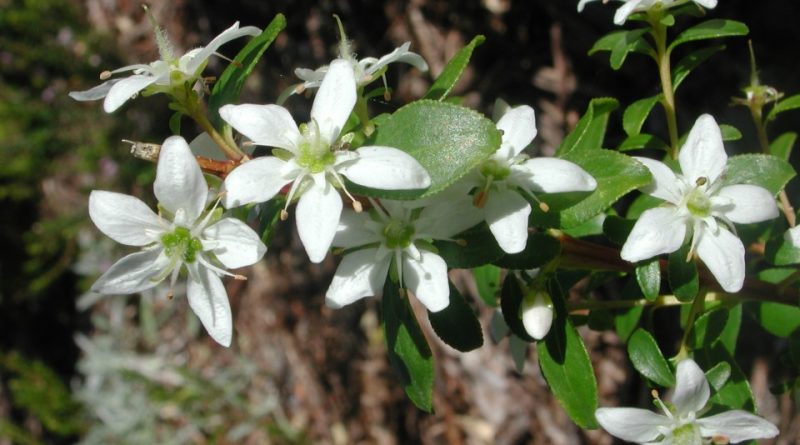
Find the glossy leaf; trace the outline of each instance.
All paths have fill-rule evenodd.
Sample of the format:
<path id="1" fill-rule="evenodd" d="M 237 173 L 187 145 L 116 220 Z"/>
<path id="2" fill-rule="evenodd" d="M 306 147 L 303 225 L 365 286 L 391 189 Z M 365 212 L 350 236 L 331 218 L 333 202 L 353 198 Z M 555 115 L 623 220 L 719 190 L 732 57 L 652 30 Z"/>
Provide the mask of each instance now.
<path id="1" fill-rule="evenodd" d="M 725 363 L 730 370 L 730 376 L 722 387 L 710 397 L 710 404 L 718 406 L 720 410 L 741 409 L 753 412 L 755 406 L 753 394 L 746 376 L 741 370 L 733 357 L 719 342 L 711 346 L 694 349 L 694 359 L 702 369 L 709 370 L 717 367 L 721 363 Z"/>
<path id="2" fill-rule="evenodd" d="M 645 121 L 651 112 L 654 106 L 658 103 L 662 96 L 661 94 L 638 100 L 627 107 L 623 115 L 623 127 L 626 133 L 630 136 L 638 135 Z"/>
<path id="3" fill-rule="evenodd" d="M 788 162 L 790 158 L 792 150 L 799 134 L 792 132 L 786 132 L 777 137 L 770 145 L 770 153 L 778 158 Z"/>
<path id="4" fill-rule="evenodd" d="M 519 279 L 513 272 L 506 275 L 501 292 L 501 308 L 503 317 L 507 325 L 512 333 L 521 339 L 527 342 L 532 342 L 536 340 L 530 336 L 525 329 L 520 316 L 520 310 L 524 296 L 522 287 Z"/>
<path id="5" fill-rule="evenodd" d="M 725 49 L 725 45 L 718 45 L 700 49 L 692 52 L 679 61 L 675 66 L 672 71 L 673 90 L 677 91 L 678 88 L 693 70 L 702 63 L 715 54 Z"/>
<path id="6" fill-rule="evenodd" d="M 661 279 L 660 262 L 658 258 L 654 258 L 637 264 L 635 272 L 637 282 L 643 294 L 648 301 L 653 301 L 659 296 Z"/>
<path id="7" fill-rule="evenodd" d="M 557 150 L 556 155 L 561 157 L 573 151 L 582 151 L 586 150 L 599 149 L 602 145 L 610 112 L 614 110 L 619 106 L 619 102 L 613 98 L 595 98 L 590 103 L 586 111 L 576 125 L 572 132 L 566 136 Z"/>
<path id="8" fill-rule="evenodd" d="M 554 238 L 546 234 L 537 232 L 529 234 L 526 247 L 522 252 L 515 254 L 506 254 L 494 262 L 494 264 L 503 268 L 520 270 L 525 269 L 532 269 L 540 267 L 556 257 L 560 253 L 561 247 L 560 243 Z"/>
<path id="9" fill-rule="evenodd" d="M 392 191 L 371 189 L 353 184 L 348 185 L 350 191 L 359 194 L 394 199 L 412 199 L 430 196 L 441 191 L 469 172 L 496 151 L 501 142 L 501 135 L 494 123 L 482 115 L 470 109 L 447 103 L 428 100 L 420 100 L 400 108 L 377 129 L 374 145 L 394 147 L 404 151 L 415 157 L 431 176 L 431 185 L 428 189 L 412 191 Z"/>
<path id="10" fill-rule="evenodd" d="M 760 186 L 770 191 L 773 195 L 777 195 L 796 174 L 794 168 L 787 162 L 775 156 L 763 154 L 746 154 L 734 156 L 729 158 L 723 181 L 727 184 L 748 184 Z"/>
<path id="11" fill-rule="evenodd" d="M 652 52 L 650 45 L 642 37 L 647 34 L 649 30 L 646 28 L 627 31 L 624 34 L 617 42 L 611 51 L 609 62 L 612 69 L 616 70 L 620 69 L 629 54 L 632 52 L 647 54 L 648 50 Z"/>
<path id="12" fill-rule="evenodd" d="M 489 264 L 472 269 L 472 273 L 475 280 L 479 296 L 484 303 L 491 307 L 495 307 L 499 306 L 498 292 L 500 289 L 500 281 L 502 270 L 494 265 Z"/>
<path id="13" fill-rule="evenodd" d="M 277 14 L 266 28 L 257 36 L 251 40 L 237 55 L 234 60 L 224 71 L 215 84 L 208 100 L 208 110 L 211 121 L 219 129 L 224 122 L 219 117 L 218 110 L 224 105 L 238 102 L 240 94 L 246 80 L 250 75 L 266 50 L 286 26 L 286 18 L 281 14 Z"/>
<path id="14" fill-rule="evenodd" d="M 638 325 L 645 307 L 640 306 L 636 306 L 621 312 L 614 317 L 614 326 L 617 333 L 621 340 L 627 342 L 630 337 Z"/>
<path id="15" fill-rule="evenodd" d="M 677 36 L 669 46 L 670 50 L 684 43 L 701 40 L 737 36 L 743 36 L 749 33 L 748 27 L 743 23 L 737 21 L 721 19 L 713 19 L 694 26 L 686 30 Z"/>
<path id="16" fill-rule="evenodd" d="M 479 348 L 483 343 L 483 335 L 480 323 L 475 313 L 461 293 L 450 282 L 450 302 L 447 308 L 438 312 L 428 312 L 429 320 L 433 329 L 442 341 L 458 351 L 467 352 Z"/>
<path id="17" fill-rule="evenodd" d="M 631 191 L 650 183 L 651 176 L 647 168 L 633 158 L 611 150 L 597 149 L 599 150 L 574 150 L 563 157 L 565 159 L 575 163 L 592 175 L 598 184 L 596 190 L 579 203 L 561 212 L 561 223 L 564 228 L 575 227 L 603 212 L 624 195 Z"/>
<path id="18" fill-rule="evenodd" d="M 674 252 L 669 255 L 669 281 L 671 289 L 677 298 L 682 301 L 692 301 L 699 292 L 699 277 L 696 262 L 692 259 L 686 261 L 690 245 L 687 243 L 680 249 Z"/>
<path id="19" fill-rule="evenodd" d="M 630 232 L 635 224 L 636 220 L 623 218 L 615 215 L 609 215 L 605 220 L 603 230 L 607 238 L 619 246 L 623 245 L 627 239 Z"/>
<path id="20" fill-rule="evenodd" d="M 716 391 L 720 390 L 728 380 L 731 374 L 731 369 L 729 364 L 725 362 L 720 362 L 715 366 L 707 371 L 706 372 L 706 378 L 710 386 Z"/>
<path id="21" fill-rule="evenodd" d="M 719 125 L 721 132 L 721 134 L 723 141 L 736 141 L 742 139 L 742 134 L 737 128 L 730 125 L 724 124 Z"/>
<path id="22" fill-rule="evenodd" d="M 438 250 L 440 255 L 445 261 L 450 268 L 471 268 L 481 266 L 495 261 L 504 255 L 504 253 L 485 224 L 481 224 L 456 236 L 454 240 L 435 241 L 434 245 Z"/>
<path id="23" fill-rule="evenodd" d="M 781 99 L 770 111 L 767 116 L 767 121 L 774 120 L 779 114 L 783 112 L 800 108 L 800 94 Z"/>
<path id="24" fill-rule="evenodd" d="M 636 370 L 642 375 L 651 381 L 663 387 L 674 387 L 675 383 L 675 377 L 667 361 L 664 357 L 655 340 L 650 333 L 643 329 L 637 329 L 632 335 L 628 341 L 627 351 L 633 365 Z"/>
<path id="25" fill-rule="evenodd" d="M 382 313 L 384 325 L 384 333 L 391 365 L 399 375 L 406 393 L 411 401 L 420 409 L 428 412 L 432 412 L 432 397 L 434 378 L 434 365 L 431 351 L 414 315 L 407 298 L 401 297 L 397 284 L 388 279 L 384 287 L 382 302 Z"/>
<path id="26" fill-rule="evenodd" d="M 767 260 L 774 265 L 779 266 L 783 266 L 796 264 L 800 264 L 800 248 L 795 247 L 791 240 L 784 236 L 769 240 L 766 244 L 764 256 Z"/>
<path id="27" fill-rule="evenodd" d="M 484 42 L 485 36 L 479 35 L 473 38 L 471 42 L 460 50 L 456 55 L 452 57 L 423 98 L 424 99 L 436 100 L 440 101 L 445 99 L 460 78 L 467 66 L 475 48 Z"/>
<path id="28" fill-rule="evenodd" d="M 669 147 L 667 143 L 662 139 L 653 135 L 644 133 L 640 133 L 633 136 L 628 137 L 615 149 L 618 151 L 627 151 L 639 149 L 649 149 L 667 151 Z"/>
<path id="29" fill-rule="evenodd" d="M 767 302 L 765 303 L 752 303 L 748 305 L 748 311 L 765 330 L 776 336 L 786 338 L 790 337 L 792 334 L 800 332 L 800 307 L 776 303 Z"/>

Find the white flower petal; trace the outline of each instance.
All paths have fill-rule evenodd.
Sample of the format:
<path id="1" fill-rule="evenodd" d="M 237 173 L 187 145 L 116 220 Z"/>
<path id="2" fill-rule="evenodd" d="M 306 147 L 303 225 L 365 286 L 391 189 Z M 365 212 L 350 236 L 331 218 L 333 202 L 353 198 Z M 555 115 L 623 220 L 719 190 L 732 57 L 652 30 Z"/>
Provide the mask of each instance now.
<path id="1" fill-rule="evenodd" d="M 541 157 L 531 159 L 512 167 L 513 182 L 535 192 L 554 193 L 580 191 L 592 191 L 598 186 L 595 179 L 579 166 L 569 161 L 556 158 L 547 158 Z"/>
<path id="2" fill-rule="evenodd" d="M 265 202 L 271 199 L 286 185 L 291 182 L 292 178 L 286 178 L 282 173 L 286 162 L 275 157 L 269 156 L 254 159 L 243 164 L 236 168 L 225 178 L 224 185 L 223 204 L 227 209 L 253 203 Z"/>
<path id="3" fill-rule="evenodd" d="M 344 256 L 337 269 L 330 285 L 326 293 L 326 304 L 336 309 L 352 303 L 362 298 L 379 294 L 385 282 L 390 264 L 391 256 L 386 256 L 380 259 L 376 258 L 377 249 L 372 248 L 355 251 Z"/>
<path id="4" fill-rule="evenodd" d="M 775 218 L 779 215 L 778 207 L 771 193 L 767 190 L 759 186 L 742 184 L 723 187 L 717 194 L 717 196 L 730 199 L 732 206 L 731 208 L 725 208 L 723 212 L 724 216 L 734 223 L 749 224 L 764 221 Z"/>
<path id="5" fill-rule="evenodd" d="M 164 141 L 160 150 L 154 187 L 155 194 L 160 204 L 174 214 L 180 209 L 184 210 L 188 221 L 195 221 L 202 212 L 205 207 L 208 194 L 208 187 L 196 159 L 185 140 L 179 136 L 171 136 Z"/>
<path id="6" fill-rule="evenodd" d="M 110 113 L 116 110 L 127 101 L 144 89 L 156 82 L 159 78 L 155 76 L 145 75 L 132 75 L 132 76 L 122 79 L 114 83 L 107 92 L 105 96 L 104 107 L 105 112 Z"/>
<path id="7" fill-rule="evenodd" d="M 779 432 L 778 428 L 773 424 L 765 419 L 745 411 L 739 410 L 732 410 L 704 418 L 699 419 L 695 422 L 700 426 L 702 436 L 706 437 L 721 436 L 726 437 L 732 443 L 738 443 L 746 440 L 771 438 L 777 436 Z"/>
<path id="8" fill-rule="evenodd" d="M 521 316 L 522 322 L 526 332 L 532 337 L 537 340 L 543 339 L 548 333 L 552 325 L 554 310 L 551 303 L 545 301 L 541 294 L 537 294 L 534 300 L 530 304 L 524 303 Z"/>
<path id="9" fill-rule="evenodd" d="M 704 373 L 692 359 L 684 359 L 678 363 L 676 370 L 676 381 L 675 392 L 671 400 L 679 416 L 683 416 L 689 413 L 698 411 L 705 407 L 710 395 L 710 389 Z"/>
<path id="10" fill-rule="evenodd" d="M 239 22 L 236 22 L 230 27 L 218 35 L 201 50 L 196 52 L 186 66 L 186 74 L 193 75 L 210 56 L 216 52 L 219 47 L 232 40 L 245 36 L 256 36 L 262 31 L 258 28 L 253 26 L 247 26 L 239 29 Z"/>
<path id="11" fill-rule="evenodd" d="M 627 0 L 627 2 L 619 8 L 617 10 L 614 17 L 614 22 L 616 25 L 620 25 L 624 24 L 628 17 L 637 10 L 643 2 L 640 0 Z"/>
<path id="12" fill-rule="evenodd" d="M 650 195 L 667 201 L 674 204 L 680 204 L 683 198 L 683 192 L 680 186 L 680 181 L 676 175 L 667 165 L 662 162 L 643 157 L 635 157 L 633 158 L 642 163 L 651 173 L 653 180 L 649 185 L 641 189 L 641 191 Z"/>
<path id="13" fill-rule="evenodd" d="M 720 128 L 712 116 L 705 114 L 697 119 L 680 151 L 679 161 L 684 178 L 691 184 L 695 184 L 699 178 L 705 177 L 709 183 L 714 183 L 724 170 L 727 162 L 727 155 L 724 149 Z"/>
<path id="14" fill-rule="evenodd" d="M 314 184 L 302 194 L 296 208 L 296 218 L 298 234 L 311 262 L 318 263 L 324 259 L 336 233 L 343 206 L 342 200 L 335 188 L 324 180 L 315 178 Z"/>
<path id="15" fill-rule="evenodd" d="M 282 148 L 297 154 L 297 146 L 301 136 L 297 125 L 288 110 L 278 105 L 256 105 L 252 104 L 232 105 L 228 104 L 220 108 L 219 112 L 221 117 L 235 129 L 258 145 Z"/>
<path id="16" fill-rule="evenodd" d="M 153 280 L 169 265 L 169 260 L 163 253 L 163 249 L 149 249 L 127 255 L 116 262 L 92 285 L 91 291 L 103 294 L 129 294 L 139 292 L 156 286 L 161 280 Z"/>
<path id="17" fill-rule="evenodd" d="M 232 338 L 232 314 L 226 290 L 220 278 L 212 271 L 204 267 L 198 266 L 196 276 L 190 276 L 187 285 L 187 294 L 190 307 L 200 320 L 211 337 L 220 344 L 226 347 L 230 346 Z"/>
<path id="18" fill-rule="evenodd" d="M 661 434 L 658 427 L 670 425 L 671 420 L 666 417 L 647 410 L 636 408 L 600 408 L 595 411 L 595 416 L 598 422 L 606 431 L 615 436 L 626 441 L 640 443 L 648 442 L 654 440 Z"/>
<path id="19" fill-rule="evenodd" d="M 525 105 L 509 109 L 500 119 L 496 124 L 497 128 L 503 132 L 502 137 L 502 143 L 495 156 L 504 159 L 510 159 L 518 154 L 532 142 L 537 133 L 535 117 L 535 113 L 532 107 Z"/>
<path id="20" fill-rule="evenodd" d="M 694 2 L 708 9 L 712 9 L 716 7 L 717 5 L 717 0 L 694 0 Z"/>
<path id="21" fill-rule="evenodd" d="M 405 287 L 413 292 L 417 299 L 431 312 L 437 312 L 446 308 L 449 304 L 449 283 L 446 263 L 441 257 L 429 251 L 420 249 L 421 258 L 418 262 L 407 255 L 403 255 L 403 273 Z"/>
<path id="22" fill-rule="evenodd" d="M 800 226 L 796 226 L 789 229 L 784 235 L 784 239 L 792 243 L 795 248 L 800 248 Z"/>
<path id="23" fill-rule="evenodd" d="M 225 218 L 206 228 L 202 234 L 203 241 L 208 240 L 214 246 L 212 250 L 214 254 L 226 268 L 233 269 L 254 264 L 262 258 L 267 249 L 255 231 L 242 221 L 234 218 Z"/>
<path id="24" fill-rule="evenodd" d="M 527 200 L 521 197 L 517 192 L 505 189 L 491 190 L 484 208 L 486 221 L 492 233 L 503 251 L 510 254 L 518 253 L 525 249 L 528 237 L 528 218 L 531 212 L 531 207 Z"/>
<path id="25" fill-rule="evenodd" d="M 717 280 L 722 288 L 728 292 L 738 292 L 742 287 L 745 275 L 745 251 L 741 240 L 731 232 L 723 228 L 719 228 L 715 233 L 709 230 L 703 230 L 701 237 L 696 247 L 697 254 Z"/>
<path id="26" fill-rule="evenodd" d="M 350 62 L 342 59 L 336 59 L 331 63 L 314 100 L 311 112 L 311 119 L 317 123 L 322 139 L 331 144 L 335 142 L 355 105 L 357 99 L 354 72 Z"/>
<path id="27" fill-rule="evenodd" d="M 349 209 L 344 209 L 341 215 L 335 236 L 332 242 L 332 246 L 344 248 L 352 248 L 372 243 L 379 242 L 383 237 L 368 228 L 366 222 L 372 221 L 366 213 L 358 213 Z"/>
<path id="28" fill-rule="evenodd" d="M 69 92 L 69 96 L 75 100 L 82 101 L 88 101 L 97 100 L 106 97 L 112 86 L 122 79 L 113 79 L 107 81 L 88 90 L 82 91 L 75 91 Z"/>
<path id="29" fill-rule="evenodd" d="M 376 146 L 368 146 L 357 149 L 358 157 L 341 168 L 340 172 L 353 182 L 368 187 L 387 190 L 397 190 L 424 189 L 430 185 L 430 177 L 427 172 L 414 157 L 396 148 Z"/>
<path id="30" fill-rule="evenodd" d="M 367 73 L 371 75 L 375 73 L 388 64 L 396 62 L 401 62 L 409 64 L 424 72 L 428 70 L 428 66 L 424 59 L 418 54 L 409 51 L 410 42 L 405 42 L 404 44 L 394 50 L 390 53 L 385 55 L 370 65 L 367 70 Z"/>
<path id="31" fill-rule="evenodd" d="M 686 223 L 673 208 L 658 207 L 644 211 L 639 217 L 621 250 L 621 258 L 630 262 L 635 262 L 651 258 L 660 254 L 670 253 L 678 250 L 683 243 L 686 233 Z"/>
<path id="32" fill-rule="evenodd" d="M 445 240 L 474 226 L 483 220 L 483 212 L 473 205 L 471 196 L 467 195 L 459 196 L 452 196 L 446 191 L 434 197 L 420 213 L 415 222 L 417 237 Z M 394 216 L 398 216 L 398 214 L 389 210 Z M 413 202 L 405 205 L 414 206 Z"/>
<path id="33" fill-rule="evenodd" d="M 92 191 L 89 198 L 89 213 L 90 217 L 100 231 L 121 244 L 136 246 L 144 246 L 157 240 L 157 235 L 165 230 L 159 217 L 143 202 L 137 198 L 119 193 L 104 191 Z"/>
<path id="34" fill-rule="evenodd" d="M 596 0 L 580 0 L 577 6 L 577 11 L 581 13 L 587 3 L 594 1 L 598 1 Z"/>

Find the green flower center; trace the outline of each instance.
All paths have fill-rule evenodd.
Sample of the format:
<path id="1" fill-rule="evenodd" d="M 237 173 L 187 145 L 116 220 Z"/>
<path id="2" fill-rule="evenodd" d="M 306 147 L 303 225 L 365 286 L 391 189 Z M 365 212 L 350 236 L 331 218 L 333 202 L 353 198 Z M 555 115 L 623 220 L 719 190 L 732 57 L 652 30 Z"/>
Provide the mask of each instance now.
<path id="1" fill-rule="evenodd" d="M 481 165 L 480 172 L 484 177 L 492 177 L 496 180 L 502 180 L 506 178 L 510 173 L 510 168 L 504 163 L 499 162 L 495 160 L 488 160 Z"/>
<path id="2" fill-rule="evenodd" d="M 711 209 L 711 202 L 706 193 L 698 188 L 694 188 L 689 194 L 686 202 L 687 210 L 694 215 L 700 217 L 706 217 L 710 215 Z"/>
<path id="3" fill-rule="evenodd" d="M 410 224 L 404 221 L 392 219 L 385 226 L 383 230 L 383 234 L 387 248 L 391 249 L 400 248 L 406 248 L 412 243 L 415 232 L 415 228 Z"/>
<path id="4" fill-rule="evenodd" d="M 335 162 L 335 157 L 328 142 L 324 141 L 320 136 L 316 123 L 312 123 L 299 125 L 302 136 L 302 141 L 298 148 L 299 154 L 296 159 L 297 164 L 302 167 L 306 168 L 312 173 L 318 173 L 323 171 Z"/>
<path id="5" fill-rule="evenodd" d="M 200 239 L 192 236 L 189 229 L 182 227 L 176 227 L 174 231 L 170 233 L 165 233 L 161 238 L 161 242 L 164 247 L 167 256 L 173 258 L 180 257 L 186 263 L 193 263 L 196 259 L 197 253 L 202 251 L 203 247 Z"/>
<path id="6" fill-rule="evenodd" d="M 672 444 L 677 445 L 702 445 L 702 437 L 699 429 L 692 423 L 688 423 L 678 427 L 672 431 Z"/>

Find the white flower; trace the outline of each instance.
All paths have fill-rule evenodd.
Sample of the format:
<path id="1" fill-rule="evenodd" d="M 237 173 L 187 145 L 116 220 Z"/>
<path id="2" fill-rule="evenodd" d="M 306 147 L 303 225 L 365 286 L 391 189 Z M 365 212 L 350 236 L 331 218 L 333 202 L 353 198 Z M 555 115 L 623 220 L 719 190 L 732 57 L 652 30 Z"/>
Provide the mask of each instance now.
<path id="1" fill-rule="evenodd" d="M 458 199 L 437 200 L 428 201 L 425 208 L 413 207 L 426 204 L 422 202 L 381 201 L 382 208 L 376 203 L 369 214 L 347 211 L 343 214 L 333 245 L 351 250 L 342 259 L 326 294 L 326 301 L 329 306 L 338 308 L 368 296 L 380 294 L 391 264 L 395 266 L 401 285 L 412 291 L 428 310 L 435 312 L 445 309 L 449 304 L 449 288 L 446 263 L 440 256 L 430 250 L 429 240 L 445 240 L 476 224 L 480 221 L 470 209 L 472 200 L 466 195 Z"/>
<path id="2" fill-rule="evenodd" d="M 614 23 L 621 26 L 631 14 L 647 11 L 654 8 L 659 8 L 668 9 L 672 7 L 687 3 L 689 0 L 619 0 L 626 2 L 615 12 Z M 691 0 L 697 4 L 708 9 L 716 8 L 717 0 Z M 580 13 L 586 4 L 595 0 L 580 0 L 577 8 Z M 602 1 L 606 4 L 607 0 Z"/>
<path id="3" fill-rule="evenodd" d="M 548 333 L 552 325 L 554 310 L 552 300 L 546 292 L 541 290 L 536 290 L 530 296 L 525 298 L 520 309 L 522 322 L 526 332 L 532 337 L 537 340 L 544 338 Z"/>
<path id="4" fill-rule="evenodd" d="M 236 276 L 220 268 L 217 264 L 233 269 L 253 264 L 261 259 L 267 249 L 256 233 L 244 223 L 234 218 L 218 219 L 219 213 L 212 210 L 204 213 L 208 196 L 208 188 L 201 171 L 185 140 L 177 135 L 167 139 L 161 147 L 157 168 L 154 190 L 163 214 L 156 215 L 144 202 L 132 196 L 106 191 L 92 191 L 89 200 L 89 211 L 91 219 L 102 232 L 119 243 L 132 246 L 143 247 L 141 251 L 124 257 L 111 266 L 92 286 L 93 291 L 104 294 L 130 294 L 154 287 L 170 275 L 173 286 L 181 269 L 184 264 L 189 273 L 187 294 L 190 306 L 213 338 L 224 346 L 230 346 L 232 334 L 232 318 L 228 299 L 220 275 Z"/>
<path id="5" fill-rule="evenodd" d="M 163 30 L 154 24 L 161 59 L 147 64 L 136 64 L 123 67 L 110 72 L 106 72 L 100 77 L 104 79 L 111 75 L 126 72 L 134 72 L 129 77 L 112 79 L 88 90 L 68 93 L 74 100 L 85 101 L 97 100 L 105 97 L 104 104 L 104 110 L 109 113 L 113 112 L 128 100 L 147 88 L 153 86 L 159 91 L 169 91 L 173 86 L 182 85 L 187 82 L 196 80 L 205 66 L 209 57 L 216 52 L 219 47 L 232 40 L 245 36 L 256 36 L 262 31 L 258 28 L 253 26 L 239 28 L 239 21 L 213 39 L 207 46 L 194 49 L 179 57 L 175 56 Z"/>
<path id="6" fill-rule="evenodd" d="M 339 60 L 348 61 L 354 72 L 354 76 L 358 87 L 371 83 L 378 76 L 383 77 L 385 67 L 391 63 L 400 62 L 409 64 L 423 72 L 428 71 L 428 65 L 420 55 L 410 51 L 410 42 L 406 42 L 402 45 L 379 59 L 369 57 L 359 60 L 352 54 L 348 42 L 343 39 L 340 46 Z M 295 75 L 304 81 L 297 91 L 319 87 L 330 66 L 323 66 L 314 70 L 306 68 L 299 68 L 295 70 Z"/>
<path id="7" fill-rule="evenodd" d="M 718 439 L 718 443 L 735 443 L 754 439 L 775 437 L 779 432 L 773 424 L 763 418 L 742 410 L 733 410 L 706 417 L 700 418 L 710 396 L 710 389 L 704 373 L 692 359 L 685 359 L 677 364 L 675 392 L 669 405 L 656 398 L 655 403 L 664 411 L 663 415 L 639 408 L 598 408 L 594 414 L 601 426 L 611 434 L 626 441 L 644 444 L 701 445 L 712 439 Z"/>
<path id="8" fill-rule="evenodd" d="M 355 183 L 371 188 L 396 190 L 405 189 L 422 189 L 430 186 L 430 177 L 422 166 L 411 156 L 397 148 L 372 146 L 361 147 L 354 151 L 334 149 L 334 145 L 356 102 L 356 90 L 352 71 L 345 61 L 333 61 L 316 97 L 311 112 L 311 122 L 298 127 L 286 108 L 275 105 L 226 105 L 220 109 L 220 115 L 234 128 L 258 145 L 276 147 L 275 156 L 260 157 L 239 166 L 225 180 L 224 205 L 228 207 L 267 201 L 272 198 L 286 185 L 292 184 L 287 197 L 287 207 L 298 195 L 297 226 L 300 238 L 312 262 L 320 262 L 324 258 L 336 231 L 343 205 L 337 188 L 345 188 L 342 175 Z"/>
<path id="9" fill-rule="evenodd" d="M 733 232 L 732 223 L 750 224 L 778 217 L 777 205 L 770 192 L 759 186 L 739 184 L 725 186 L 722 179 L 727 162 L 719 127 L 711 115 L 702 115 L 696 122 L 679 154 L 679 163 L 683 174 L 675 174 L 666 164 L 647 158 L 636 158 L 649 169 L 654 180 L 643 192 L 666 201 L 663 206 L 647 210 L 640 215 L 621 251 L 621 258 L 631 262 L 637 262 L 661 254 L 674 252 L 682 246 L 687 236 L 691 236 L 691 252 L 697 253 L 726 292 L 738 292 L 742 287 L 745 273 L 744 246 Z"/>
<path id="10" fill-rule="evenodd" d="M 795 226 L 786 231 L 784 235 L 784 239 L 788 241 L 796 248 L 800 248 L 800 226 Z"/>
<path id="11" fill-rule="evenodd" d="M 525 248 L 528 236 L 528 218 L 531 212 L 531 206 L 520 190 L 527 194 L 531 192 L 552 193 L 595 190 L 597 184 L 595 179 L 580 167 L 573 163 L 562 159 L 541 157 L 530 159 L 520 152 L 533 140 L 537 133 L 534 111 L 530 106 L 520 106 L 507 110 L 497 122 L 497 128 L 502 131 L 502 143 L 498 150 L 471 175 L 464 180 L 461 186 L 472 189 L 477 186 L 475 205 L 483 210 L 484 217 L 499 245 L 506 253 L 518 253 Z M 502 106 L 502 102 L 498 102 L 497 107 Z"/>

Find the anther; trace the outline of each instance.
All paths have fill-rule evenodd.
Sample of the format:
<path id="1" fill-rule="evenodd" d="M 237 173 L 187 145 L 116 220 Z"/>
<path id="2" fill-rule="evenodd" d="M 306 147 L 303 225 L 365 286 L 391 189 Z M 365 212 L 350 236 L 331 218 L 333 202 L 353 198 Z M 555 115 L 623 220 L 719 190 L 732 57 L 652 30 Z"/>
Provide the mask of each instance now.
<path id="1" fill-rule="evenodd" d="M 698 186 L 702 186 L 706 184 L 708 180 L 707 179 L 706 177 L 698 177 L 696 181 L 696 185 Z"/>
<path id="2" fill-rule="evenodd" d="M 306 88 L 304 84 L 298 84 L 294 89 L 295 94 L 302 94 L 305 90 Z"/>
<path id="3" fill-rule="evenodd" d="M 728 436 L 722 435 L 716 435 L 711 438 L 713 444 L 718 445 L 726 445 L 730 443 L 730 440 Z"/>
<path id="4" fill-rule="evenodd" d="M 454 242 L 458 245 L 462 247 L 466 247 L 468 243 L 467 242 L 465 239 L 459 238 L 460 239 L 455 239 Z"/>
<path id="5" fill-rule="evenodd" d="M 243 275 L 236 274 L 232 276 L 235 280 L 246 281 L 247 279 L 247 277 Z"/>
<path id="6" fill-rule="evenodd" d="M 289 214 L 287 210 L 283 209 L 282 209 L 280 213 L 280 217 L 281 221 L 286 221 L 288 218 Z"/>
<path id="7" fill-rule="evenodd" d="M 360 201 L 355 200 L 352 204 L 353 209 L 356 213 L 360 213 L 363 211 L 363 207 Z"/>
<path id="8" fill-rule="evenodd" d="M 108 70 L 104 70 L 106 71 L 102 71 L 99 76 L 100 80 L 106 80 L 110 78 L 112 76 L 112 72 Z"/>
<path id="9" fill-rule="evenodd" d="M 544 212 L 549 212 L 550 208 L 548 207 L 550 206 L 543 202 L 539 202 L 539 208 Z"/>

